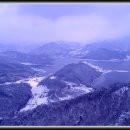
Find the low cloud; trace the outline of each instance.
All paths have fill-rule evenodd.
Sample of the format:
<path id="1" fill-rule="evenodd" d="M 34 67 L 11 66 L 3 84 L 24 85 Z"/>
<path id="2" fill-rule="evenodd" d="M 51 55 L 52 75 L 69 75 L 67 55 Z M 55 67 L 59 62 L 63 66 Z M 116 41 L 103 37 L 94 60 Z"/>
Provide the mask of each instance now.
<path id="1" fill-rule="evenodd" d="M 119 17 L 116 19 L 111 19 L 106 16 L 101 15 L 95 12 L 96 13 L 92 13 L 85 15 L 81 15 L 65 16 L 54 19 L 45 18 L 41 16 L 36 16 L 24 14 L 19 14 L 18 12 L 19 6 L 17 5 L 9 5 L 5 4 L 7 5 L 0 5 L 0 43 L 6 42 L 10 43 L 15 42 L 27 42 L 32 43 L 30 42 L 38 43 L 52 41 L 58 41 L 62 40 L 69 41 L 76 41 L 84 43 L 90 42 L 98 40 L 104 40 L 123 37 L 124 36 L 129 35 L 130 31 L 130 24 L 129 26 L 130 20 L 130 14 L 124 14 L 123 16 Z"/>

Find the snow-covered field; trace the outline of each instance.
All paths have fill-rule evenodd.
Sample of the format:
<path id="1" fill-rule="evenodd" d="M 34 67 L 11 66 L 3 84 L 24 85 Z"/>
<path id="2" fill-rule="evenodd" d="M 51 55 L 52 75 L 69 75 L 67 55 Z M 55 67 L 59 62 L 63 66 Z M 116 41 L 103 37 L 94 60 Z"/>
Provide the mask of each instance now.
<path id="1" fill-rule="evenodd" d="M 31 87 L 36 87 L 41 80 L 45 78 L 46 77 L 31 77 L 33 78 L 28 78 L 17 81 L 15 82 L 18 83 L 26 83 L 30 84 Z"/>
<path id="2" fill-rule="evenodd" d="M 24 108 L 20 110 L 20 112 L 27 111 L 35 108 L 39 105 L 44 104 L 48 104 L 48 102 L 56 102 L 52 100 L 54 99 L 50 100 L 49 101 L 48 96 L 49 88 L 48 90 L 47 86 L 43 85 L 38 85 L 39 81 L 43 79 L 42 76 L 40 79 L 40 77 L 38 78 L 33 78 L 27 81 L 27 83 L 29 83 L 32 87 L 31 92 L 32 90 L 32 95 L 33 95 L 31 99 L 28 102 Z M 77 84 L 65 81 L 66 84 L 71 86 L 68 88 L 70 89 L 66 88 L 65 88 L 66 90 L 65 91 L 69 91 L 73 93 L 79 93 L 78 95 L 88 93 L 93 91 L 93 89 L 85 86 L 85 85 L 82 84 L 78 85 Z M 57 93 L 55 93 L 55 95 L 58 99 L 62 101 L 63 100 L 68 100 L 74 98 L 73 94 L 72 95 L 70 94 L 71 95 L 67 94 L 66 96 L 66 93 L 63 97 L 57 96 Z M 53 76 L 51 76 L 50 79 L 55 79 L 55 77 Z M 64 90 L 62 91 L 64 94 Z M 75 87 L 73 86 L 74 84 L 75 86 Z"/>
<path id="3" fill-rule="evenodd" d="M 31 77 L 33 78 L 28 78 L 16 81 L 17 82 L 7 82 L 3 84 L 6 85 L 11 84 L 24 83 L 28 83 L 32 88 L 31 87 L 32 97 L 28 102 L 24 108 L 20 110 L 20 112 L 25 111 L 36 108 L 38 105 L 45 104 L 47 103 L 47 96 L 48 90 L 46 86 L 38 86 L 38 83 L 46 77 Z"/>
<path id="4" fill-rule="evenodd" d="M 78 85 L 74 83 L 66 81 L 64 81 L 66 84 L 70 86 L 69 89 L 73 91 L 82 91 L 84 93 L 88 93 L 92 91 L 93 91 L 93 89 L 82 84 Z"/>
<path id="5" fill-rule="evenodd" d="M 32 77 L 34 78 L 29 78 L 24 80 L 20 80 L 15 83 L 26 83 L 30 84 L 31 87 L 32 97 L 28 102 L 25 107 L 20 110 L 20 112 L 25 111 L 36 108 L 37 106 L 43 104 L 47 104 L 48 100 L 47 102 L 47 98 L 48 90 L 46 86 L 39 86 L 38 83 L 46 77 Z"/>
<path id="6" fill-rule="evenodd" d="M 55 76 L 51 76 L 50 79 L 56 79 L 56 77 Z"/>
<path id="7" fill-rule="evenodd" d="M 64 88 L 61 93 L 65 96 L 59 97 L 61 96 L 57 96 L 57 98 L 60 100 L 69 100 L 83 94 L 86 94 L 91 92 L 94 91 L 93 88 L 88 87 L 82 84 L 79 85 L 71 82 L 65 81 L 64 81 L 68 87 Z"/>
<path id="8" fill-rule="evenodd" d="M 32 97 L 28 102 L 24 108 L 20 110 L 20 112 L 30 110 L 35 108 L 39 105 L 43 104 L 47 104 L 48 103 L 47 98 L 48 90 L 46 86 L 36 86 L 31 89 L 33 97 L 32 95 Z"/>

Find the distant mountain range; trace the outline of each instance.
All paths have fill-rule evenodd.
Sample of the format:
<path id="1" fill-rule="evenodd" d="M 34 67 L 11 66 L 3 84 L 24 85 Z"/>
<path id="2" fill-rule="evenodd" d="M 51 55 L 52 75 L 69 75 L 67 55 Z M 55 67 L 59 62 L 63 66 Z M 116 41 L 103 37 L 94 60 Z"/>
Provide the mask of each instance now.
<path id="1" fill-rule="evenodd" d="M 89 59 L 102 60 L 106 60 L 117 59 L 122 60 L 127 59 L 128 56 L 130 56 L 130 39 L 128 38 L 124 40 L 124 37 L 123 39 L 115 40 L 102 41 L 89 44 L 83 46 L 83 45 L 78 43 L 72 42 L 53 42 L 47 43 L 38 48 L 37 48 L 30 52 L 38 55 L 41 54 L 47 55 L 54 58 L 63 57 L 71 57 L 82 58 Z"/>
<path id="2" fill-rule="evenodd" d="M 82 45 L 76 42 L 67 42 L 63 41 L 59 42 L 49 42 L 43 45 L 39 44 L 26 49 L 15 47 L 8 46 L 7 48 L 2 45 L 0 56 L 0 121 L 0 125 L 7 126 L 11 125 L 20 126 L 46 126 L 51 125 L 60 126 L 95 126 L 102 125 L 109 126 L 129 125 L 130 123 L 130 82 L 129 78 L 130 74 L 130 38 L 123 39 L 104 41 L 86 45 Z"/>
<path id="3" fill-rule="evenodd" d="M 84 47 L 82 49 L 83 52 L 88 51 L 88 53 L 86 54 L 81 55 L 80 57 L 85 58 L 91 59 L 102 60 L 118 59 L 120 60 L 127 59 L 128 56 L 130 56 L 130 38 L 128 37 L 125 38 L 113 40 L 103 41 L 97 42 L 90 44 L 88 44 Z"/>
<path id="4" fill-rule="evenodd" d="M 80 48 L 81 44 L 76 42 L 51 42 L 44 44 L 40 47 L 37 48 L 30 52 L 33 54 L 40 55 L 42 54 L 50 56 L 54 58 L 61 57 L 69 56 L 69 53 L 72 51 Z"/>
<path id="5" fill-rule="evenodd" d="M 4 63 L 5 61 L 8 62 L 12 62 L 25 63 L 29 63 L 33 65 L 33 64 L 36 65 L 40 64 L 44 65 L 48 65 L 53 64 L 53 60 L 54 61 L 51 57 L 44 55 L 37 55 L 24 53 L 15 51 L 7 51 L 5 52 L 1 52 L 0 55 L 1 63 L 4 59 Z"/>
<path id="6" fill-rule="evenodd" d="M 130 50 L 130 37 L 129 36 L 125 37 L 117 39 L 106 40 L 102 41 L 104 40 L 95 42 L 88 44 L 86 44 L 84 48 L 89 50 L 90 51 L 94 51 L 101 48 L 104 48 L 112 50 L 117 50 L 126 51 Z"/>
<path id="7" fill-rule="evenodd" d="M 130 51 L 124 51 L 116 50 L 112 50 L 104 48 L 99 48 L 101 49 L 98 49 L 94 51 L 92 51 L 82 57 L 83 58 L 89 59 L 102 60 L 112 60 L 116 59 L 119 60 L 123 60 L 127 58 L 127 55 L 130 55 Z"/>
<path id="8" fill-rule="evenodd" d="M 18 53 L 19 51 L 23 53 L 24 52 L 24 55 L 28 54 L 28 56 L 26 56 L 25 60 L 29 60 L 29 55 L 33 55 L 35 60 L 36 60 L 38 56 L 35 55 L 42 55 L 42 57 L 46 57 L 47 56 L 54 59 L 62 57 L 69 57 L 84 58 L 100 60 L 116 59 L 120 59 L 121 60 L 127 58 L 130 54 L 130 39 L 129 37 L 125 37 L 123 38 L 112 40 L 100 41 L 93 43 L 81 45 L 83 44 L 76 42 L 58 41 L 60 42 L 50 42 L 42 44 L 35 44 L 37 43 L 30 45 L 32 44 L 23 45 L 25 44 L 19 46 L 19 48 L 17 44 L 9 45 L 7 45 L 1 44 L 1 52 L 3 53 L 4 51 L 8 53 L 12 53 L 16 52 Z M 24 48 L 25 48 L 25 50 L 29 49 L 27 50 L 29 51 L 24 51 Z M 19 55 L 21 55 L 20 53 Z M 37 62 L 39 62 L 38 60 Z"/>

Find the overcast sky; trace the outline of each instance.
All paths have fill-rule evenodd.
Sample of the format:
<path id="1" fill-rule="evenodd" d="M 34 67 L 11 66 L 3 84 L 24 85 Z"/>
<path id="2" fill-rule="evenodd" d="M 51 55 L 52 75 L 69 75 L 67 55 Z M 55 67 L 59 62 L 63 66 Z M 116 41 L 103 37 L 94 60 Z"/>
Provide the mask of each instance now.
<path id="1" fill-rule="evenodd" d="M 130 34 L 130 3 L 91 3 L 93 4 L 85 3 L 82 4 L 80 3 L 73 4 L 67 3 L 60 4 L 56 3 L 49 3 L 47 4 L 43 3 L 37 4 L 39 3 L 21 4 L 4 4 L 0 3 L 0 43 L 9 42 L 7 43 L 18 42 L 39 43 L 53 41 L 75 41 L 85 43 L 100 40 L 105 40 L 114 38 L 118 38 L 126 36 Z"/>

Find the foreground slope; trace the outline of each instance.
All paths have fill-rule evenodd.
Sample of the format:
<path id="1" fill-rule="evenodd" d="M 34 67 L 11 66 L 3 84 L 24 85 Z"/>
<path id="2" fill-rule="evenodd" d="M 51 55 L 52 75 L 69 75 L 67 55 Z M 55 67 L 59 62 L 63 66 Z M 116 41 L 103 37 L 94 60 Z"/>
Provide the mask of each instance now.
<path id="1" fill-rule="evenodd" d="M 91 92 L 93 93 L 85 94 L 83 95 L 71 100 L 68 100 L 56 103 L 52 103 L 48 105 L 43 105 L 39 106 L 35 109 L 30 111 L 21 113 L 16 117 L 12 119 L 9 119 L 1 120 L 1 125 L 12 125 L 39 126 L 49 126 L 51 125 L 56 126 L 60 125 L 71 126 L 76 126 L 80 125 L 84 126 L 107 125 L 119 125 L 121 118 L 122 114 L 124 114 L 124 112 L 128 112 L 130 109 L 130 84 L 115 84 L 107 88 L 103 88 L 97 91 Z M 130 122 L 127 122 L 127 126 L 128 124 L 129 126 Z"/>
<path id="2" fill-rule="evenodd" d="M 20 109 L 23 108 L 28 101 L 31 97 L 32 96 L 31 92 L 31 88 L 28 84 L 22 83 L 18 84 L 14 84 L 6 85 L 0 85 L 0 105 L 1 103 L 0 108 L 0 118 L 7 118 L 15 116 L 16 113 L 19 112 Z"/>

